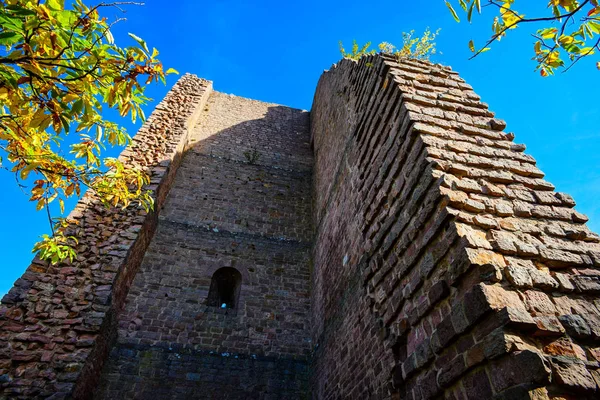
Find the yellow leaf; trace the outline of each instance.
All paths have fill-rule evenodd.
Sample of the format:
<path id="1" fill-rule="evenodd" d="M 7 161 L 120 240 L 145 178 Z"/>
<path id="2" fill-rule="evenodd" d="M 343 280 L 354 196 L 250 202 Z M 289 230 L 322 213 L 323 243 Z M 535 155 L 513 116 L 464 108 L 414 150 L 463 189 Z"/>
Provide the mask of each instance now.
<path id="1" fill-rule="evenodd" d="M 563 35 L 559 37 L 558 41 L 562 44 L 569 44 L 573 42 L 574 40 L 575 39 L 571 36 L 567 35 Z"/>
<path id="2" fill-rule="evenodd" d="M 29 126 L 30 129 L 35 129 L 39 127 L 40 127 L 45 120 L 50 118 L 50 116 L 44 113 L 44 109 L 41 108 L 36 111 L 31 120 Z"/>
<path id="3" fill-rule="evenodd" d="M 63 97 L 63 101 L 66 103 L 70 103 L 70 102 L 79 98 L 80 96 L 76 94 L 72 93 L 68 93 Z"/>
<path id="4" fill-rule="evenodd" d="M 460 22 L 460 20 L 456 12 L 450 3 L 446 0 L 445 3 L 452 15 L 456 22 Z"/>
<path id="5" fill-rule="evenodd" d="M 44 207 L 46 203 L 45 199 L 40 199 L 37 204 L 36 206 L 36 210 L 38 211 L 44 208 Z"/>

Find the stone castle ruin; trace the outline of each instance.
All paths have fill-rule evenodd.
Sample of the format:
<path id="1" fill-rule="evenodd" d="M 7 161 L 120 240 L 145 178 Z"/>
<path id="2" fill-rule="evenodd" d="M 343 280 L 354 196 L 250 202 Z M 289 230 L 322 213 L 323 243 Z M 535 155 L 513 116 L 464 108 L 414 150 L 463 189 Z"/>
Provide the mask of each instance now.
<path id="1" fill-rule="evenodd" d="M 182 76 L 119 158 L 149 169 L 156 208 L 148 214 L 136 207 L 107 210 L 87 193 L 71 214 L 73 234 L 79 238 L 77 261 L 53 266 L 36 259 L 3 299 L 0 311 L 0 399 L 590 399 L 600 397 L 600 237 L 584 226 L 588 218 L 575 210 L 572 197 L 554 190 L 534 161 L 474 92 L 453 70 L 439 65 L 376 55 L 354 61 L 345 59 L 321 75 L 311 113 L 212 91 L 212 83 L 191 75 Z"/>

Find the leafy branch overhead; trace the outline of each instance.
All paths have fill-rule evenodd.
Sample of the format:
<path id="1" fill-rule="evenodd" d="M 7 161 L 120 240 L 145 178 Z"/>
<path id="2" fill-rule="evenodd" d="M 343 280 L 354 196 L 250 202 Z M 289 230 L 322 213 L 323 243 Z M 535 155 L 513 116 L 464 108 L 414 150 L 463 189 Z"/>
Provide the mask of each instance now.
<path id="1" fill-rule="evenodd" d="M 557 69 L 561 68 L 565 71 L 584 58 L 594 55 L 600 48 L 600 5 L 599 0 L 549 0 L 547 7 L 547 14 L 534 17 L 527 16 L 517 10 L 519 4 L 524 6 L 525 2 L 519 3 L 515 0 L 506 0 L 502 1 L 490 0 L 486 1 L 482 7 L 482 0 L 458 0 L 459 5 L 467 15 L 467 20 L 471 23 L 475 9 L 479 15 L 483 9 L 490 7 L 498 12 L 492 23 L 492 34 L 481 47 L 476 47 L 472 39 L 469 43 L 469 47 L 475 56 L 490 49 L 491 44 L 505 36 L 507 32 L 527 23 L 536 23 L 545 25 L 533 32 L 534 44 L 534 59 L 537 64 L 536 69 L 544 76 L 552 75 Z M 460 17 L 449 0 L 444 1 L 455 20 L 460 23 Z M 596 61 L 596 67 L 600 70 L 600 61 Z"/>
<path id="2" fill-rule="evenodd" d="M 126 207 L 133 202 L 147 209 L 152 208 L 152 198 L 143 188 L 149 181 L 148 174 L 139 168 L 125 167 L 118 159 L 101 157 L 101 151 L 107 145 L 126 145 L 131 139 L 124 129 L 104 118 L 102 114 L 105 106 L 118 110 L 121 116 L 130 115 L 133 121 L 145 118 L 141 107 L 150 100 L 144 95 L 144 86 L 154 81 L 165 81 L 165 74 L 177 72 L 173 70 L 163 71 L 156 48 L 151 51 L 143 40 L 131 33 L 135 46 L 121 48 L 116 45 L 110 29 L 120 19 L 110 22 L 99 14 L 102 9 L 137 3 L 125 2 L 101 3 L 90 8 L 78 0 L 69 8 L 65 8 L 64 0 L 0 0 L 0 156 L 5 168 L 15 173 L 18 182 L 31 183 L 28 189 L 31 201 L 36 202 L 38 210 L 46 209 L 53 234 L 47 235 L 33 249 L 54 263 L 74 256 L 75 239 L 65 236 L 66 220 L 51 217 L 49 204 L 57 200 L 62 215 L 66 197 L 79 196 L 84 188 L 92 190 L 105 205 Z M 75 144 L 60 146 L 66 135 L 78 134 Z"/>
<path id="3" fill-rule="evenodd" d="M 414 30 L 402 33 L 403 42 L 401 47 L 398 48 L 392 44 L 387 42 L 383 42 L 378 45 L 379 51 L 386 54 L 392 54 L 399 58 L 412 58 L 416 59 L 427 60 L 433 55 L 437 53 L 435 40 L 439 33 L 440 29 L 436 30 L 435 32 L 431 32 L 429 28 L 427 28 L 421 37 L 414 37 Z M 369 50 L 371 43 L 370 41 L 361 47 L 354 39 L 351 52 L 346 51 L 341 41 L 339 42 L 340 52 L 343 57 L 357 60 L 364 55 L 371 54 L 375 54 L 377 50 Z"/>

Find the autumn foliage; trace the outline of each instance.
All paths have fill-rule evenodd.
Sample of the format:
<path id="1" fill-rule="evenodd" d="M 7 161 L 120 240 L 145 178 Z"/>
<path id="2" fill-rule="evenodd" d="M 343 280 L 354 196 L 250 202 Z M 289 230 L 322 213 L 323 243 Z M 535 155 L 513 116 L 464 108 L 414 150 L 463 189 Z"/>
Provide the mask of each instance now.
<path id="1" fill-rule="evenodd" d="M 469 43 L 469 47 L 474 53 L 474 57 L 490 49 L 490 45 L 497 40 L 501 40 L 508 32 L 526 24 L 542 24 L 532 35 L 534 39 L 534 54 L 533 58 L 536 62 L 536 68 L 542 76 L 552 75 L 558 69 L 567 70 L 582 59 L 592 56 L 600 49 L 600 4 L 598 0 L 549 0 L 547 4 L 547 15 L 528 16 L 518 11 L 520 6 L 524 6 L 525 1 L 511 0 L 498 1 L 494 0 L 457 0 L 458 4 L 467 15 L 467 19 L 471 23 L 474 13 L 481 14 L 482 10 L 491 10 L 496 13 L 492 21 L 492 36 L 486 40 L 484 45 L 477 47 L 472 39 Z M 460 23 L 460 17 L 450 1 L 444 0 L 455 20 Z M 600 62 L 596 62 L 596 67 L 600 70 Z"/>
<path id="2" fill-rule="evenodd" d="M 45 235 L 35 248 L 43 258 L 56 262 L 75 255 L 72 247 L 76 240 L 63 234 L 67 223 L 63 217 L 52 218 L 49 203 L 57 201 L 62 214 L 65 198 L 79 196 L 84 189 L 92 190 L 105 205 L 126 207 L 131 204 L 149 209 L 153 200 L 143 188 L 149 181 L 145 171 L 124 165 L 117 159 L 100 157 L 105 145 L 125 145 L 131 140 L 125 130 L 102 115 L 105 108 L 114 108 L 123 116 L 145 119 L 141 106 L 149 100 L 144 94 L 144 85 L 154 81 L 164 81 L 166 73 L 158 60 L 158 51 L 149 49 L 142 39 L 130 33 L 134 46 L 122 48 L 116 45 L 110 30 L 120 19 L 110 22 L 99 13 L 107 7 L 116 8 L 128 3 L 101 3 L 91 8 L 77 0 L 68 9 L 62 0 L 32 1 L 28 0 L 0 0 L 0 153 L 4 168 L 15 174 L 18 181 L 29 192 L 30 200 L 36 202 L 38 210 L 46 209 L 52 229 L 52 235 Z M 68 146 L 60 146 L 67 135 L 77 135 Z"/>

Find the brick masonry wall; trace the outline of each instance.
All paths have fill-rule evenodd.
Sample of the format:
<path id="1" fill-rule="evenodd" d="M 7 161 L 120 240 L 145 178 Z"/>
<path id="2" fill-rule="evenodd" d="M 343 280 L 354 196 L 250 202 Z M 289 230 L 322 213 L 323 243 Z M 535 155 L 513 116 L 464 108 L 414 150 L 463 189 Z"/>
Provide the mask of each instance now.
<path id="1" fill-rule="evenodd" d="M 97 399 L 129 398 L 154 399 L 160 393 L 166 398 L 308 398 L 308 358 L 311 347 L 310 330 L 310 274 L 312 153 L 310 148 L 309 115 L 304 111 L 213 92 L 191 136 L 186 154 L 160 216 L 157 232 L 147 252 L 127 298 L 125 308 L 119 319 L 118 342 L 104 371 Z M 239 304 L 232 310 L 219 309 L 206 304 L 213 273 L 221 267 L 234 267 L 242 274 Z M 261 155 L 253 164 L 243 153 L 254 149 Z"/>
<path id="2" fill-rule="evenodd" d="M 246 356 L 189 350 L 173 347 L 167 349 L 142 345 L 121 345 L 113 350 L 113 357 L 119 357 L 120 379 L 112 381 L 109 393 L 105 392 L 106 386 L 100 386 L 99 398 L 118 399 L 258 399 L 308 399 L 308 366 L 306 362 L 289 358 L 250 357 Z M 113 374 L 117 373 L 117 368 L 111 369 Z"/>
<path id="3" fill-rule="evenodd" d="M 157 212 L 147 213 L 133 206 L 126 209 L 106 209 L 89 193 L 83 197 L 69 217 L 78 223 L 71 228 L 73 234 L 79 238 L 78 255 L 74 262 L 52 266 L 36 258 L 3 300 L 0 309 L 0 398 L 89 398 L 99 379 L 100 372 L 116 333 L 116 315 L 122 306 L 129 287 L 156 227 Z M 151 183 L 147 189 L 152 190 L 157 210 L 161 208 L 181 159 L 181 154 L 191 128 L 196 122 L 212 87 L 211 83 L 191 75 L 184 75 L 155 110 L 120 157 L 125 163 L 146 168 L 151 175 Z"/>
<path id="4" fill-rule="evenodd" d="M 505 122 L 496 119 L 468 84 L 449 68 L 424 62 L 398 61 L 384 56 L 370 56 L 357 61 L 343 60 L 320 78 L 310 119 L 315 155 L 314 221 L 316 236 L 313 255 L 312 328 L 314 343 L 313 398 L 477 399 L 481 398 L 522 399 L 597 398 L 599 388 L 600 310 L 600 238 L 585 226 L 587 218 L 573 209 L 575 203 L 569 195 L 554 191 L 523 146 L 512 142 L 514 134 L 504 132 Z"/>
<path id="5" fill-rule="evenodd" d="M 149 168 L 157 211 L 147 214 L 136 208 L 106 210 L 88 193 L 72 213 L 74 235 L 80 236 L 77 261 L 52 267 L 36 259 L 0 305 L 0 398 L 99 398 L 154 398 L 479 399 L 597 399 L 600 389 L 600 237 L 584 226 L 588 218 L 574 209 L 575 201 L 545 181 L 535 162 L 473 91 L 452 69 L 443 66 L 371 55 L 358 61 L 343 60 L 320 78 L 310 119 L 308 112 L 212 92 L 210 83 L 187 74 L 178 82 L 121 156 L 124 161 Z M 213 273 L 223 266 L 237 269 L 242 277 L 238 306 L 232 310 L 208 306 L 207 299 Z"/>

